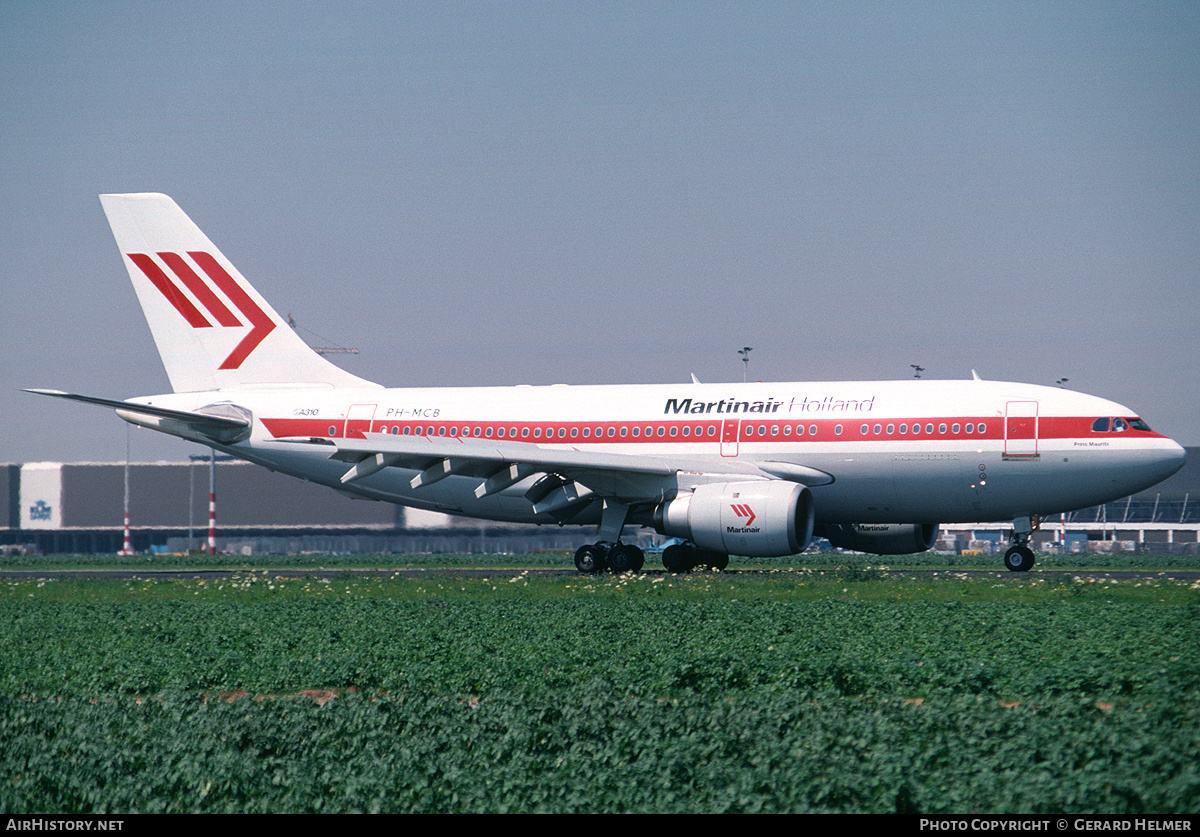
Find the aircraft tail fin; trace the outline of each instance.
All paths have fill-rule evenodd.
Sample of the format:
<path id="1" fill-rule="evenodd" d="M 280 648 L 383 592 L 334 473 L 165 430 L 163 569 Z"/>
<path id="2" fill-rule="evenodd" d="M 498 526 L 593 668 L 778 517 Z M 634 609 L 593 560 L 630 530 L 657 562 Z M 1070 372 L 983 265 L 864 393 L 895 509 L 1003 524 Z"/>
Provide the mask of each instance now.
<path id="1" fill-rule="evenodd" d="M 373 387 L 378 386 L 341 369 L 311 350 L 168 195 L 155 193 L 100 195 L 101 201 L 174 391 L 204 391 L 246 387 L 299 384 L 335 387 Z"/>

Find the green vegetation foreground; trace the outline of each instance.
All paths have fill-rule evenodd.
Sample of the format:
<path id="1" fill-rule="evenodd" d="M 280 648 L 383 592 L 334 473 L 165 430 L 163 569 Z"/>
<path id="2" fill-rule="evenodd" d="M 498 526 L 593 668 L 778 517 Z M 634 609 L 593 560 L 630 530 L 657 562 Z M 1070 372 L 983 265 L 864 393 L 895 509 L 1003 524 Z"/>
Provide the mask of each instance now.
<path id="1" fill-rule="evenodd" d="M 595 812 L 811 811 L 949 813 L 1196 813 L 1200 808 L 1200 593 L 1195 584 L 1165 581 L 1086 581 L 1064 576 L 891 578 L 883 571 L 862 568 L 682 576 L 513 576 L 350 579 L 268 578 L 248 574 L 231 581 L 6 581 L 0 592 L 0 809 L 10 813 L 185 811 L 532 811 Z"/>

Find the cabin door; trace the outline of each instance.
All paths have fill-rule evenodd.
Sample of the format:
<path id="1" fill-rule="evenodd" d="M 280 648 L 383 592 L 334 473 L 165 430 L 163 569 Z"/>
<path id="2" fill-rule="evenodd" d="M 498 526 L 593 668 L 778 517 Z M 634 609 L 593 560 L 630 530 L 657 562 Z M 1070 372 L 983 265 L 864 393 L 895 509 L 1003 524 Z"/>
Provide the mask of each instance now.
<path id="1" fill-rule="evenodd" d="M 1004 457 L 1036 457 L 1038 453 L 1038 401 L 1009 401 L 1006 407 Z"/>
<path id="2" fill-rule="evenodd" d="M 722 421 L 721 454 L 724 457 L 738 457 L 739 447 L 740 419 L 725 419 Z"/>
<path id="3" fill-rule="evenodd" d="M 354 404 L 349 408 L 345 422 L 344 433 L 344 438 L 365 438 L 364 434 L 371 430 L 373 416 L 376 410 L 377 404 Z"/>

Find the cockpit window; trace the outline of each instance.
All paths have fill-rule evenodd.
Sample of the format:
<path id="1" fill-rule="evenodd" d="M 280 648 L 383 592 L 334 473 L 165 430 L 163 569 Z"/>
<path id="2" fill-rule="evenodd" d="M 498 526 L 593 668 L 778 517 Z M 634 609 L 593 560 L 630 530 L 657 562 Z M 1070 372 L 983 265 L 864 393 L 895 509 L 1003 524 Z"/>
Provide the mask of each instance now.
<path id="1" fill-rule="evenodd" d="M 1092 431 L 1097 432 L 1106 432 L 1109 428 L 1109 417 L 1102 417 L 1095 420 L 1092 426 Z"/>
<path id="2" fill-rule="evenodd" d="M 1121 432 L 1129 428 L 1126 423 L 1122 418 L 1114 418 L 1112 428 L 1113 432 Z"/>
<path id="3" fill-rule="evenodd" d="M 1129 426 L 1135 430 L 1146 431 L 1150 431 L 1148 424 L 1139 418 L 1128 419 Z"/>

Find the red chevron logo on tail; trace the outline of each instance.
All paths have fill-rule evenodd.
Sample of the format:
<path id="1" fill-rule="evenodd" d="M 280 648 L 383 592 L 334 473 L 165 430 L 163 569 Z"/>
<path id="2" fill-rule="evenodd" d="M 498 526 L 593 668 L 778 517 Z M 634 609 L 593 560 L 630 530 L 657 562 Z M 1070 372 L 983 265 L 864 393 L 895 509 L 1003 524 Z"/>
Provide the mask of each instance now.
<path id="1" fill-rule="evenodd" d="M 203 306 L 219 327 L 250 327 L 250 331 L 220 364 L 219 369 L 236 369 L 275 328 L 275 324 L 213 256 L 205 251 L 190 251 L 186 254 L 198 265 L 212 285 L 198 274 L 179 253 L 161 252 L 157 254 L 190 293 L 191 298 L 177 285 L 152 256 L 144 253 L 126 254 L 157 289 L 193 328 L 208 328 L 214 326 L 197 305 Z M 248 322 L 244 324 L 218 296 L 213 287 L 214 285 Z"/>

